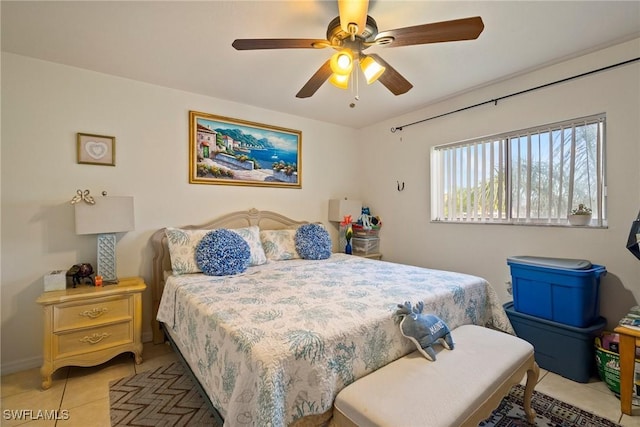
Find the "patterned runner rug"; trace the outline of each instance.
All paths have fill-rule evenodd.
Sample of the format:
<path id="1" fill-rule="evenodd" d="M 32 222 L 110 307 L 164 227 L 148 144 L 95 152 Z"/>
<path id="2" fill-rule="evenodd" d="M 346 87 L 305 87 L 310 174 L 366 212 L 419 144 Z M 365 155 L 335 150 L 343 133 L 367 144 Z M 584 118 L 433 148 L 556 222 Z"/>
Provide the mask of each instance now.
<path id="1" fill-rule="evenodd" d="M 133 426 L 196 426 L 221 427 L 194 385 L 190 377 L 178 361 L 169 365 L 121 379 L 110 383 L 110 411 L 111 425 L 120 427 Z M 576 427 L 580 426 L 599 427 L 619 427 L 619 425 L 544 394 L 534 391 L 532 404 L 537 414 L 536 427 Z M 492 416 L 479 425 L 483 427 L 528 427 L 522 406 L 524 388 L 517 384 L 502 401 L 499 407 L 493 412 Z"/>

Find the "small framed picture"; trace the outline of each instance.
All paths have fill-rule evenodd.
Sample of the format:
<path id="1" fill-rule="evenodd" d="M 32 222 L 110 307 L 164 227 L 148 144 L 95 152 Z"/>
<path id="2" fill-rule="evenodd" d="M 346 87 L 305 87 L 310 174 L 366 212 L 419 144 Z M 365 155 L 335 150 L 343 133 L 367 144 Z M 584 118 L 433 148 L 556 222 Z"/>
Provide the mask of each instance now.
<path id="1" fill-rule="evenodd" d="M 102 165 L 111 166 L 115 166 L 115 137 L 81 133 L 77 133 L 77 163 L 82 164 Z"/>

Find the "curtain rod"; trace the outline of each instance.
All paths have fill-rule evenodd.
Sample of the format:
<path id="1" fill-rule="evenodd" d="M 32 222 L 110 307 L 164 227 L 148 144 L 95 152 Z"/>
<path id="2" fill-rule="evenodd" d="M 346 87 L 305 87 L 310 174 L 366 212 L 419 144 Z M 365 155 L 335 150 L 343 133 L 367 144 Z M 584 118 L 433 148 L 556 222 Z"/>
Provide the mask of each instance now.
<path id="1" fill-rule="evenodd" d="M 418 124 L 431 120 L 467 110 L 492 103 L 497 106 L 498 101 L 537 90 L 576 79 L 593 74 L 629 64 L 640 60 L 640 56 L 632 59 L 621 62 L 597 69 L 548 83 L 520 91 L 482 102 L 458 109 L 424 119 L 411 123 L 391 128 L 390 130 L 393 134 L 398 130 L 402 131 L 403 128 Z"/>

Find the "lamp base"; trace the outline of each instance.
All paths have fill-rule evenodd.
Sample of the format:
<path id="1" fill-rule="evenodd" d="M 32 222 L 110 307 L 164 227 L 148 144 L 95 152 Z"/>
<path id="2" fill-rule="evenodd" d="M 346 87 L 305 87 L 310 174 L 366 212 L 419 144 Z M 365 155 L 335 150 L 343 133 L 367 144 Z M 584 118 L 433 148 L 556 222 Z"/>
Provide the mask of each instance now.
<path id="1" fill-rule="evenodd" d="M 106 233 L 104 234 L 99 234 L 97 240 L 97 275 L 102 276 L 104 283 L 118 283 L 116 272 L 116 233 Z"/>

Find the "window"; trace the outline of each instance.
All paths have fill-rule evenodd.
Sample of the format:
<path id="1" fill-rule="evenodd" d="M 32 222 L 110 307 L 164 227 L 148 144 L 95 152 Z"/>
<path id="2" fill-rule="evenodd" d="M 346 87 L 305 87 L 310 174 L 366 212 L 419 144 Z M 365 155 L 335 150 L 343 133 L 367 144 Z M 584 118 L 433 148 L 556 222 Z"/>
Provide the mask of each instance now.
<path id="1" fill-rule="evenodd" d="M 566 225 L 568 214 L 581 203 L 593 209 L 591 226 L 606 226 L 605 203 L 606 190 L 604 177 L 605 114 L 594 116 L 451 144 L 433 147 L 431 155 L 432 220 L 444 222 L 496 223 Z"/>

